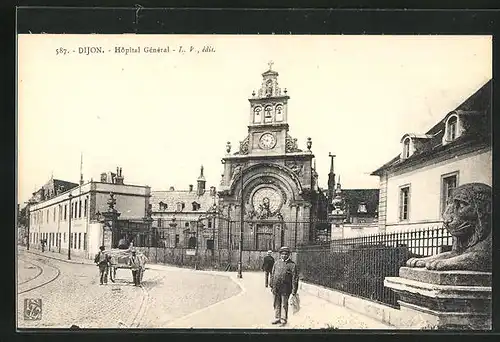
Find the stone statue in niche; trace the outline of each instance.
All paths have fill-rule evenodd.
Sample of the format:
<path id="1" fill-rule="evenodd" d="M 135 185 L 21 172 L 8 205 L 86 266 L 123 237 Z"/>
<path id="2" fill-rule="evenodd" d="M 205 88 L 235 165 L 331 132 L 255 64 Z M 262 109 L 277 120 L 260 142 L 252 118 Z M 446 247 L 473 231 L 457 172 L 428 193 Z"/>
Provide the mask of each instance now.
<path id="1" fill-rule="evenodd" d="M 241 171 L 242 167 L 242 165 L 238 164 L 236 164 L 233 169 L 232 175 L 231 178 L 231 183 L 232 183 Z"/>
<path id="2" fill-rule="evenodd" d="M 268 197 L 264 197 L 261 204 L 259 204 L 259 206 L 257 210 L 257 216 L 261 219 L 265 219 L 269 218 L 272 214 L 270 210 L 270 201 Z"/>
<path id="3" fill-rule="evenodd" d="M 272 80 L 268 80 L 266 83 L 266 96 L 268 97 L 272 96 Z"/>
<path id="4" fill-rule="evenodd" d="M 407 261 L 407 267 L 424 267 L 430 270 L 455 270 L 492 272 L 492 258 L 491 215 L 492 205 L 491 201 L 492 191 L 491 187 L 483 183 L 468 183 L 457 187 L 453 192 L 449 200 L 443 216 L 444 225 L 453 238 L 452 250 L 425 258 L 412 258 Z"/>

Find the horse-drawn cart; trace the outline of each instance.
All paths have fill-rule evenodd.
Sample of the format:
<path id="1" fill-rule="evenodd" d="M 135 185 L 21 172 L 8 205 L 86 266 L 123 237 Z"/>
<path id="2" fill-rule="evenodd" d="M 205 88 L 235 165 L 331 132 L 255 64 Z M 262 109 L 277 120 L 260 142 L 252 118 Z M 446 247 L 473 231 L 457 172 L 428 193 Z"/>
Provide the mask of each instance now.
<path id="1" fill-rule="evenodd" d="M 110 263 L 110 267 L 109 272 L 111 281 L 115 282 L 114 281 L 116 278 L 116 273 L 117 269 L 132 269 L 129 265 L 129 260 L 132 255 L 132 249 L 112 249 L 107 251 L 109 257 Z M 139 258 L 141 267 L 140 268 L 140 281 L 142 282 L 143 275 L 146 269 L 146 264 L 148 260 L 146 256 L 141 252 L 136 250 L 136 256 Z"/>

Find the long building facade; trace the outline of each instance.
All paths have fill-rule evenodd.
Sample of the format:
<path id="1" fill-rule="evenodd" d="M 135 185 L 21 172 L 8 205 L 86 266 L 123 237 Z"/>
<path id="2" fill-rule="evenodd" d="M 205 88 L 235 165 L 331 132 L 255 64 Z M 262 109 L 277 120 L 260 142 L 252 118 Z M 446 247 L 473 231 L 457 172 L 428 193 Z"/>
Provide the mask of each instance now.
<path id="1" fill-rule="evenodd" d="M 197 180 L 197 188 L 190 184 L 188 189 L 177 190 L 172 187 L 166 191 L 152 190 L 151 204 L 153 224 L 152 225 L 153 229 L 156 233 L 156 244 L 158 247 L 212 250 L 220 248 L 219 237 L 219 217 L 217 210 L 219 199 L 215 187 L 211 187 L 207 191 L 203 166 L 201 166 L 200 174 Z"/>
<path id="2" fill-rule="evenodd" d="M 143 220 L 147 215 L 149 207 L 150 191 L 149 186 L 143 186 L 124 184 L 120 168 L 112 179 L 103 175 L 100 182 L 93 181 L 74 183 L 52 179 L 40 189 L 34 193 L 29 205 L 29 245 L 40 249 L 42 240 L 46 241 L 46 250 L 62 253 L 67 253 L 69 245 L 73 254 L 82 257 L 89 257 L 97 251 L 100 245 L 104 243 L 104 235 L 103 224 L 98 214 L 108 211 L 108 201 L 112 192 L 116 201 L 116 208 L 120 213 L 120 221 L 137 220 Z M 118 240 L 120 236 L 114 236 L 113 241 Z"/>

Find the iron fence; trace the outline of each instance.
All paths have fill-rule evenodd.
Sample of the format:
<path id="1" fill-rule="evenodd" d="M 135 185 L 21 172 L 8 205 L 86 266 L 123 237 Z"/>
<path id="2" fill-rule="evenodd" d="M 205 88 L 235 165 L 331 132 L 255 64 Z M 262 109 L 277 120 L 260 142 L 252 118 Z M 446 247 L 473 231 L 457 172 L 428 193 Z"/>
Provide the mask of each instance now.
<path id="1" fill-rule="evenodd" d="M 385 304 L 395 308 L 399 307 L 396 294 L 383 286 L 384 278 L 398 275 L 399 268 L 404 265 L 409 258 L 428 256 L 451 249 L 452 239 L 448 232 L 442 227 L 429 227 L 425 229 L 370 235 L 361 237 L 335 240 L 324 243 L 300 246 L 297 251 L 297 262 L 301 272 L 303 280 L 312 283 Z"/>
<path id="2" fill-rule="evenodd" d="M 140 247 L 198 248 L 203 249 L 221 249 L 238 250 L 241 241 L 243 251 L 264 251 L 271 250 L 276 251 L 284 245 L 294 249 L 301 244 L 308 243 L 320 237 L 325 240 L 329 239 L 330 225 L 327 221 L 316 221 L 252 220 L 243 220 L 243 232 L 241 232 L 241 220 L 233 220 L 220 216 L 199 219 L 170 221 L 164 220 L 154 222 L 151 229 L 142 230 L 133 232 L 133 229 L 126 231 L 133 237 L 134 245 Z M 126 230 L 121 230 L 122 235 Z"/>

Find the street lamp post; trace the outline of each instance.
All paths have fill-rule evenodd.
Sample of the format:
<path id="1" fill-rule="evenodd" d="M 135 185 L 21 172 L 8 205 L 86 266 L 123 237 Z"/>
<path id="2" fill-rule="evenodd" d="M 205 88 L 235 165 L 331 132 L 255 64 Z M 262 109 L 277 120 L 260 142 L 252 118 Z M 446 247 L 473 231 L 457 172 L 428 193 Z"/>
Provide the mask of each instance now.
<path id="1" fill-rule="evenodd" d="M 72 210 L 72 206 L 71 202 L 73 195 L 70 193 L 68 197 L 69 197 L 69 215 L 68 234 L 68 260 L 71 260 L 71 245 L 72 241 L 71 234 L 71 225 L 73 212 Z"/>

